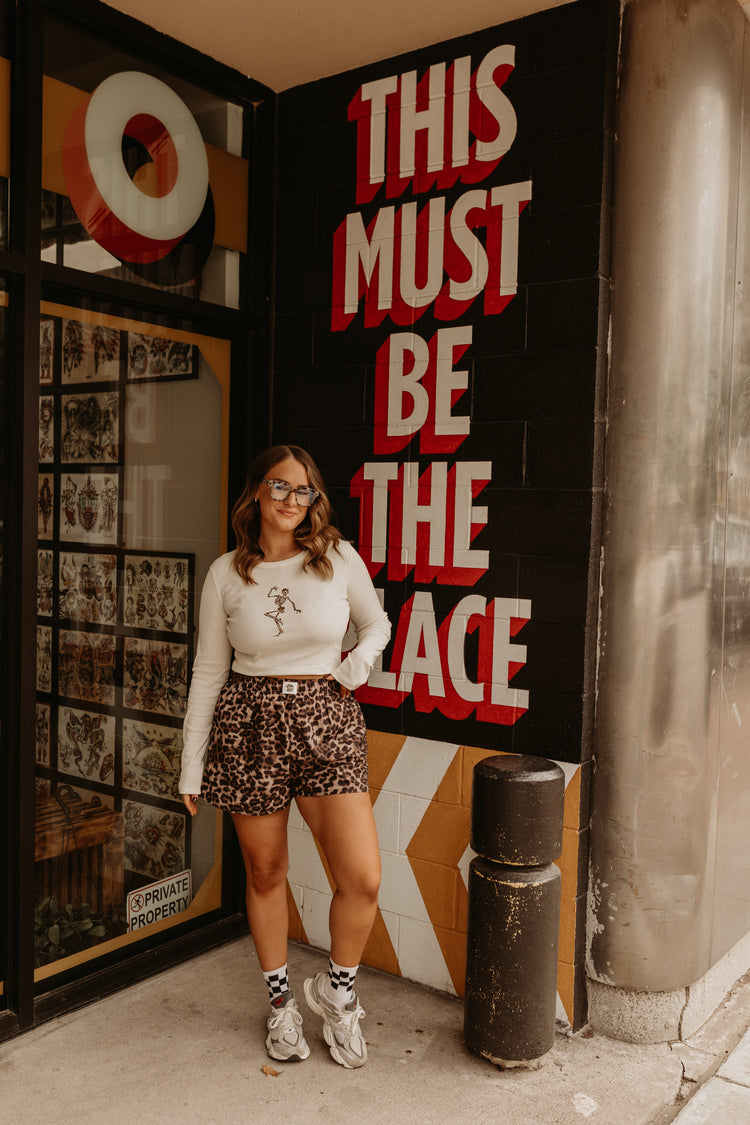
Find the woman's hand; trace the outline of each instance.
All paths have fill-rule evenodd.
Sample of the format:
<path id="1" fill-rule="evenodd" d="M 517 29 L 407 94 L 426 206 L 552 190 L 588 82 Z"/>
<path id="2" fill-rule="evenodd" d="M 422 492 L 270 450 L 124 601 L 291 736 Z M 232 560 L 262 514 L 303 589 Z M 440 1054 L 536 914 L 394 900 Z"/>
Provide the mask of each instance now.
<path id="1" fill-rule="evenodd" d="M 199 795 L 182 794 L 182 799 L 185 806 L 188 810 L 191 816 L 195 816 L 197 814 L 198 808 L 197 804 Z"/>

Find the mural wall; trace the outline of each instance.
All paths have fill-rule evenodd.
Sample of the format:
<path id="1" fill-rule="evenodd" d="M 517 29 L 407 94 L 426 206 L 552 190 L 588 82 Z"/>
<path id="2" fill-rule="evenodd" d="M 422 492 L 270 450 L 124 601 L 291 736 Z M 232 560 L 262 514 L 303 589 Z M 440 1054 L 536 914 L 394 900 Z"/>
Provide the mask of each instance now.
<path id="1" fill-rule="evenodd" d="M 606 346 L 607 91 L 614 64 L 609 4 L 581 2 L 290 91 L 281 96 L 274 411 L 274 439 L 306 446 L 321 466 L 343 530 L 360 549 L 393 623 L 392 641 L 360 696 L 370 730 L 371 782 L 385 866 L 379 916 L 366 958 L 370 963 L 460 994 L 463 986 L 471 769 L 490 752 L 542 755 L 563 763 L 567 781 L 559 1013 L 574 1023 L 582 1008 L 581 942 L 596 594 L 598 590 L 601 417 L 600 391 Z M 330 885 L 313 843 L 299 824 L 291 873 L 296 935 L 323 945 Z"/>

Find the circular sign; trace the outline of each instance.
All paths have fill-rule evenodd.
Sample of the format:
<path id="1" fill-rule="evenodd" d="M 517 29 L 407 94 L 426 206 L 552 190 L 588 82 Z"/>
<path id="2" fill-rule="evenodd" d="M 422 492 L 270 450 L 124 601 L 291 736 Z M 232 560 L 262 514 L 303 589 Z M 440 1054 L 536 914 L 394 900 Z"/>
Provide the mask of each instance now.
<path id="1" fill-rule="evenodd" d="M 173 276 L 175 261 L 189 261 L 189 276 L 194 276 L 205 261 L 213 241 L 213 211 L 206 149 L 198 126 L 188 107 L 172 89 L 151 75 L 131 71 L 114 74 L 102 82 L 73 114 L 66 131 L 63 153 L 63 166 L 69 198 L 77 214 L 90 236 L 121 261 L 136 268 L 170 259 L 169 277 L 151 278 L 164 285 L 188 279 Z M 199 241 L 201 252 L 175 255 L 175 251 Z"/>

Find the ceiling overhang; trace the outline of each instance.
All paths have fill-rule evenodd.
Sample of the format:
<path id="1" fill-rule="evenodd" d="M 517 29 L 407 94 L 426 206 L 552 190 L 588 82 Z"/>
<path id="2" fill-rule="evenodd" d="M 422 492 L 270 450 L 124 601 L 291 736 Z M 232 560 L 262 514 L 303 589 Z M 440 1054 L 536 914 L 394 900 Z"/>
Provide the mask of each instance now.
<path id="1" fill-rule="evenodd" d="M 410 5 L 398 0 L 317 0 L 313 3 L 294 0 L 179 0 L 116 0 L 111 6 L 198 50 L 275 90 L 280 91 L 403 53 L 567 3 L 572 0 L 474 0 L 464 5 L 452 0 L 431 0 L 427 3 Z"/>

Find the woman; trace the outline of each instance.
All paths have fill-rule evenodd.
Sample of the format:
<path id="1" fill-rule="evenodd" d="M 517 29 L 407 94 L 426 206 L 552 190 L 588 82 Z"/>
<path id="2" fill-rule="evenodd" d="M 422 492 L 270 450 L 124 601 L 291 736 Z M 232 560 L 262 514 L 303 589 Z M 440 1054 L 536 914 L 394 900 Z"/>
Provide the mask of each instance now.
<path id="1" fill-rule="evenodd" d="M 292 797 L 323 850 L 336 885 L 330 911 L 331 955 L 329 969 L 304 982 L 306 1002 L 324 1021 L 324 1036 L 334 1060 L 349 1069 L 366 1063 L 366 1045 L 358 1023 L 365 1014 L 353 989 L 357 968 L 376 913 L 380 871 L 377 837 L 367 783 L 367 750 L 364 720 L 352 692 L 363 683 L 390 636 L 390 627 L 363 561 L 330 523 L 332 512 L 319 472 L 310 456 L 297 446 L 276 446 L 259 455 L 249 468 L 246 487 L 231 513 L 238 547 L 212 564 L 202 591 L 197 649 L 185 723 L 180 792 L 191 815 L 196 815 L 198 794 L 231 814 L 247 872 L 247 917 L 271 1001 L 266 1048 L 272 1059 L 293 1061 L 308 1057 L 301 1014 L 287 978 L 287 822 Z M 350 619 L 357 632 L 357 645 L 342 662 L 341 647 Z"/>

